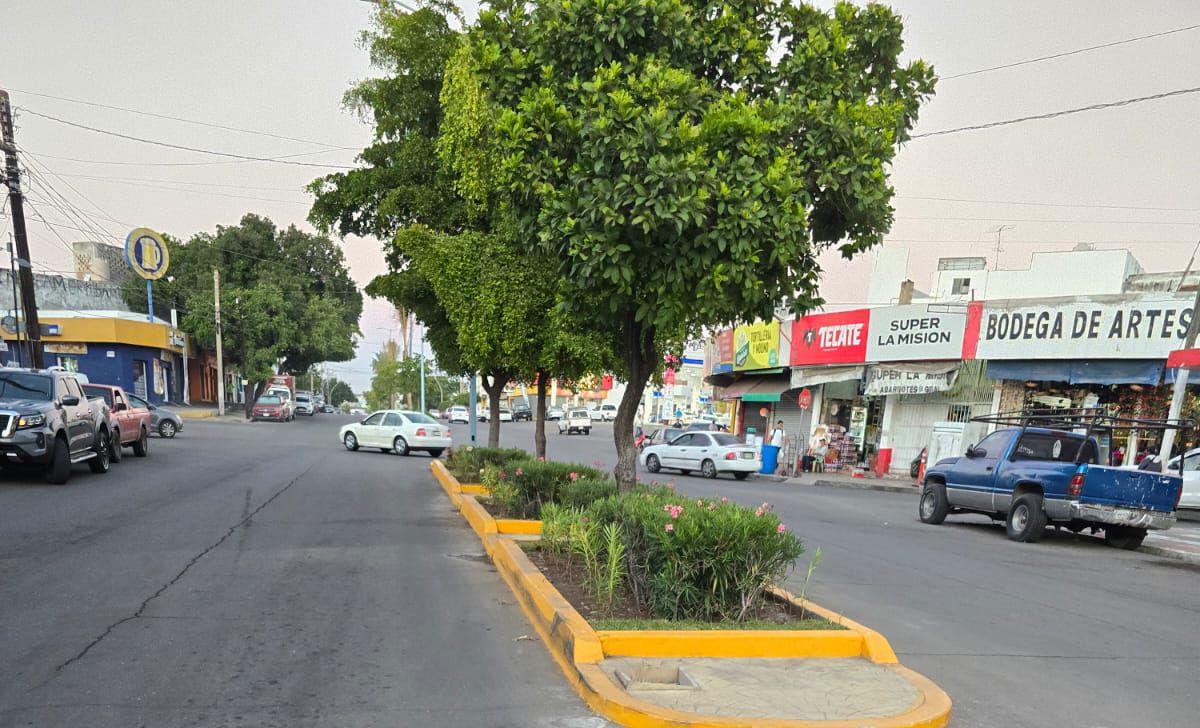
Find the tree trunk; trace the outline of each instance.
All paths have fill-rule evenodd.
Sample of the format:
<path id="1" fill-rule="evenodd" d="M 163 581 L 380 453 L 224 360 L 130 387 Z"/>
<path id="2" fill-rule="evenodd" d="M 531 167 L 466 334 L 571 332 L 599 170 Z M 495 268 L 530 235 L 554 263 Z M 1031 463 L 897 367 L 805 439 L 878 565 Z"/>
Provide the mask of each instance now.
<path id="1" fill-rule="evenodd" d="M 244 415 L 248 421 L 251 417 L 251 412 L 254 404 L 262 394 L 266 387 L 267 381 L 263 380 L 261 381 L 248 381 L 244 399 Z"/>
<path id="2" fill-rule="evenodd" d="M 488 447 L 495 448 L 499 447 L 500 424 L 499 420 L 500 400 L 504 387 L 508 381 L 507 375 L 493 373 L 490 377 L 486 375 L 481 377 L 484 389 L 488 396 L 489 402 L 489 416 Z"/>
<path id="3" fill-rule="evenodd" d="M 645 332 L 640 324 L 634 322 L 630 315 L 627 330 L 626 360 L 630 376 L 617 411 L 613 426 L 614 438 L 618 459 L 614 472 L 620 492 L 632 491 L 636 484 L 637 451 L 635 447 L 633 430 L 638 408 L 643 396 L 645 387 L 657 365 L 657 354 L 652 332 Z"/>
<path id="4" fill-rule="evenodd" d="M 546 405 L 548 378 L 546 372 L 540 370 L 537 374 L 537 398 L 535 416 L 535 429 L 534 433 L 535 453 L 538 458 L 546 459 L 546 447 L 547 443 L 545 429 Z"/>

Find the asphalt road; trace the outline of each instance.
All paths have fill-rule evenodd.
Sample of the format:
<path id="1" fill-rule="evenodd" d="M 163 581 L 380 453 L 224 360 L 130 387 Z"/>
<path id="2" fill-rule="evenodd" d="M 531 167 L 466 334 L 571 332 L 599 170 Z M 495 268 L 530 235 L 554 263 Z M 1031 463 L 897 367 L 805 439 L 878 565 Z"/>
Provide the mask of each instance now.
<path id="1" fill-rule="evenodd" d="M 813 599 L 883 632 L 905 664 L 935 680 L 954 700 L 954 727 L 1043 727 L 1200 726 L 1200 568 L 1147 554 L 1113 550 L 1096 538 L 1048 534 L 1038 545 L 1008 542 L 1002 528 L 981 517 L 958 516 L 935 528 L 917 521 L 915 496 L 870 491 L 788 485 L 759 481 L 736 482 L 727 475 L 718 480 L 642 473 L 642 477 L 673 481 L 682 492 L 699 495 L 723 494 L 750 506 L 768 501 L 810 549 L 820 548 L 824 557 L 808 590 Z M 589 436 L 563 436 L 548 422 L 548 453 L 551 458 L 613 467 L 615 456 L 610 425 L 598 425 Z M 532 426 L 527 423 L 503 423 L 501 445 L 532 448 Z M 466 442 L 466 426 L 455 426 L 455 442 Z M 486 443 L 486 426 L 480 423 L 479 440 Z M 796 575 L 789 586 L 799 589 Z"/>
<path id="2" fill-rule="evenodd" d="M 335 434 L 345 417 L 324 415 L 284 425 L 190 422 L 177 440 L 152 440 L 149 459 L 128 458 L 101 477 L 78 465 L 68 486 L 46 486 L 36 476 L 0 476 L 0 726 L 174 727 L 179 726 L 535 726 L 568 728 L 604 725 L 574 695 L 528 624 L 471 533 L 429 475 L 428 458 L 345 452 Z"/>

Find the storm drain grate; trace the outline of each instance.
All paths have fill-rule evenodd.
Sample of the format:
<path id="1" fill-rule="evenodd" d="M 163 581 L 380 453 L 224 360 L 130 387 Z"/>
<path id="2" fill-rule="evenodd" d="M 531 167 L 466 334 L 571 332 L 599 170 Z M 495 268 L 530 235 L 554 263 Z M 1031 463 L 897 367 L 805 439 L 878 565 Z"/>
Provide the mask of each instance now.
<path id="1" fill-rule="evenodd" d="M 628 671 L 619 669 L 615 671 L 616 676 L 626 690 L 693 690 L 699 688 L 698 683 L 680 667 L 658 666 L 641 666 Z"/>

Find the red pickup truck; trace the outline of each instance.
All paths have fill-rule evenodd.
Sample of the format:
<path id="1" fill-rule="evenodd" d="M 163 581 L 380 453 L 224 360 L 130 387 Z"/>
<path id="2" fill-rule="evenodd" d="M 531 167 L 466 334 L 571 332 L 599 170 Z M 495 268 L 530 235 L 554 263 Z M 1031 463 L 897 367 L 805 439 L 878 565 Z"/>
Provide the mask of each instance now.
<path id="1" fill-rule="evenodd" d="M 122 447 L 132 447 L 134 454 L 139 457 L 145 457 L 148 453 L 148 436 L 151 420 L 150 412 L 147 408 L 134 406 L 121 387 L 90 383 L 82 385 L 85 394 L 90 398 L 102 398 L 108 405 L 112 418 L 112 449 L 111 458 L 113 462 L 119 462 L 122 455 Z"/>

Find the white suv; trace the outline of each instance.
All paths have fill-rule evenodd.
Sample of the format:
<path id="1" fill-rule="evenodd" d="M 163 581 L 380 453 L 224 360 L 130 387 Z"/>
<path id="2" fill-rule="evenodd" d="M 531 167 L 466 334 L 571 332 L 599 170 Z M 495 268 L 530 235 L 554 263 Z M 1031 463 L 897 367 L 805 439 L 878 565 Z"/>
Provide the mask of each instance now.
<path id="1" fill-rule="evenodd" d="M 560 434 L 572 434 L 578 432 L 585 434 L 590 434 L 592 420 L 588 410 L 580 408 L 574 408 L 567 411 L 564 417 L 558 420 L 558 429 Z"/>
<path id="2" fill-rule="evenodd" d="M 452 424 L 455 423 L 461 423 L 466 424 L 470 422 L 469 410 L 464 406 L 458 405 L 456 406 L 452 406 L 449 411 L 448 422 Z"/>
<path id="3" fill-rule="evenodd" d="M 607 421 L 611 421 L 615 420 L 617 412 L 617 406 L 612 404 L 605 404 L 589 411 L 589 416 L 591 420 Z"/>

